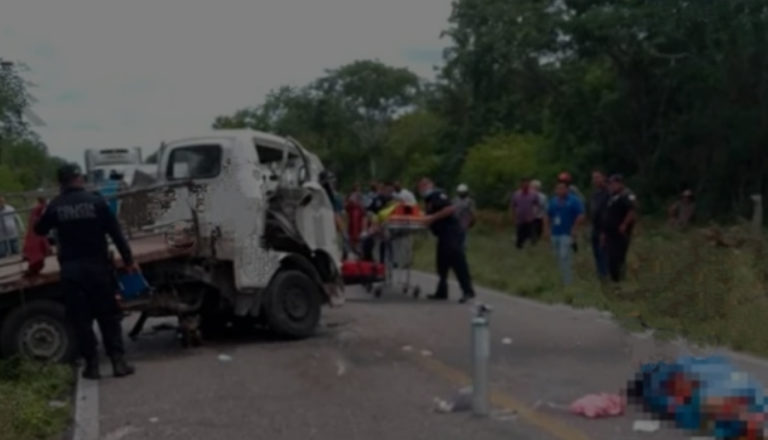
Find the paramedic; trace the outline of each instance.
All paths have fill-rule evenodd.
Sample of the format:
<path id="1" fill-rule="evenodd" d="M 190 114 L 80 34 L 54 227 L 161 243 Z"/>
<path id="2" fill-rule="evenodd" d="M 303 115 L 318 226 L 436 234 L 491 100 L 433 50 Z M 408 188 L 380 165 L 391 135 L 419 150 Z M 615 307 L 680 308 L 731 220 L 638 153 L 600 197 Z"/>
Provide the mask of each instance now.
<path id="1" fill-rule="evenodd" d="M 460 302 L 464 303 L 474 298 L 474 292 L 464 249 L 464 232 L 458 219 L 455 214 L 456 207 L 452 205 L 448 197 L 443 191 L 436 189 L 433 182 L 427 178 L 423 178 L 419 184 L 419 192 L 426 203 L 426 213 L 425 222 L 437 238 L 437 267 L 439 278 L 439 282 L 436 293 L 427 298 L 435 300 L 446 300 L 448 296 L 447 276 L 450 269 L 454 271 L 463 293 Z"/>
<path id="2" fill-rule="evenodd" d="M 52 230 L 56 230 L 58 237 L 58 254 L 61 270 L 61 281 L 69 316 L 73 325 L 81 353 L 86 363 L 82 377 L 95 380 L 100 378 L 97 343 L 92 326 L 94 320 L 98 321 L 107 355 L 111 358 L 114 376 L 121 377 L 133 374 L 135 369 L 125 362 L 121 322 L 122 313 L 116 298 L 117 288 L 112 263 L 109 258 L 106 236 L 108 234 L 121 255 L 125 268 L 130 272 L 137 272 L 130 248 L 122 232 L 116 217 L 112 213 L 103 197 L 84 189 L 84 179 L 77 165 L 64 165 L 58 171 L 58 179 L 61 186 L 61 194 L 50 202 L 42 216 L 35 226 L 35 233 L 44 237 Z"/>

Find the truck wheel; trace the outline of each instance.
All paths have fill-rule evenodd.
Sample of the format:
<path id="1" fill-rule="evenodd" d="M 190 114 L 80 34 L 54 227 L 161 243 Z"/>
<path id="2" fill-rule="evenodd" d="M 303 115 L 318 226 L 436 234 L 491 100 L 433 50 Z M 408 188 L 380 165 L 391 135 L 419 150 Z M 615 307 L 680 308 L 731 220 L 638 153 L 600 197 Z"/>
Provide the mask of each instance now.
<path id="1" fill-rule="evenodd" d="M 0 350 L 4 356 L 19 355 L 26 358 L 46 361 L 59 362 L 69 361 L 74 357 L 76 344 L 73 330 L 67 319 L 64 306 L 58 303 L 50 301 L 37 301 L 25 305 L 21 305 L 12 310 L 6 317 L 0 330 Z"/>
<path id="2" fill-rule="evenodd" d="M 302 272 L 293 270 L 287 270 L 278 273 L 271 282 L 266 292 L 265 303 L 265 312 L 267 321 L 271 329 L 281 335 L 292 338 L 305 338 L 314 334 L 320 319 L 322 303 L 319 289 L 315 282 Z"/>

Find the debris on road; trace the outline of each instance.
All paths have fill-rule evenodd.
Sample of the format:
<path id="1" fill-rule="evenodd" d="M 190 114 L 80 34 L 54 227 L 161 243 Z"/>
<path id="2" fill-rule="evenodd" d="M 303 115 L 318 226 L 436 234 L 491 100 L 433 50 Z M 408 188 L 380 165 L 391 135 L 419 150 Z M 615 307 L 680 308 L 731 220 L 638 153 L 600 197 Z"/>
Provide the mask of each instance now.
<path id="1" fill-rule="evenodd" d="M 406 345 L 402 347 L 402 351 L 407 352 L 411 352 L 413 351 L 413 347 L 409 345 Z"/>
<path id="2" fill-rule="evenodd" d="M 513 339 L 508 337 L 506 337 L 501 340 L 501 341 L 503 345 L 510 345 L 513 343 Z"/>
<path id="3" fill-rule="evenodd" d="M 421 355 L 425 357 L 430 357 L 434 354 L 429 350 L 421 350 Z"/>
<path id="4" fill-rule="evenodd" d="M 602 394 L 591 394 L 578 399 L 571 404 L 569 408 L 571 413 L 581 415 L 590 418 L 609 417 L 622 415 L 625 407 L 625 403 L 621 396 L 614 394 L 600 393 Z"/>
<path id="5" fill-rule="evenodd" d="M 441 413 L 446 413 L 465 412 L 472 409 L 472 387 L 466 387 L 461 389 L 455 394 L 453 398 L 449 400 L 445 400 L 437 397 L 433 399 L 435 406 L 435 411 Z"/>
<path id="6" fill-rule="evenodd" d="M 452 403 L 437 397 L 436 396 L 433 400 L 435 407 L 435 412 L 442 413 L 450 413 L 453 411 L 453 407 Z"/>
<path id="7" fill-rule="evenodd" d="M 337 376 L 342 376 L 346 373 L 347 369 L 346 364 L 341 360 L 337 360 L 336 364 L 337 368 Z"/>
<path id="8" fill-rule="evenodd" d="M 659 430 L 661 426 L 661 422 L 658 420 L 636 420 L 633 424 L 633 431 L 638 432 L 653 433 Z"/>
<path id="9" fill-rule="evenodd" d="M 152 417 L 148 419 L 148 421 L 153 424 L 155 424 L 159 422 L 159 418 L 157 417 Z"/>
<path id="10" fill-rule="evenodd" d="M 511 421 L 516 421 L 518 417 L 517 411 L 504 409 L 492 412 L 491 417 L 495 420 L 504 422 Z"/>
<path id="11" fill-rule="evenodd" d="M 232 361 L 234 359 L 229 355 L 225 354 L 221 354 L 218 356 L 218 360 L 223 363 L 227 363 Z"/>
<path id="12" fill-rule="evenodd" d="M 552 409 L 564 411 L 569 411 L 569 405 L 558 404 L 553 402 L 549 402 L 541 400 L 537 400 L 531 409 L 536 410 L 542 407 L 546 407 Z"/>

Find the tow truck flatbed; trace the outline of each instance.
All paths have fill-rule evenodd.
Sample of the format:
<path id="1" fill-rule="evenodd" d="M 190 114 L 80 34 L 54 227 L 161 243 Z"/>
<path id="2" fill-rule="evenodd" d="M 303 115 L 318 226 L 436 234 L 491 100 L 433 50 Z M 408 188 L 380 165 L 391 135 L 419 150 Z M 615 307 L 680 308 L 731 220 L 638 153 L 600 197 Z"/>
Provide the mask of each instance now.
<path id="1" fill-rule="evenodd" d="M 17 257 L 0 260 L 0 294 L 26 288 L 42 286 L 48 284 L 58 282 L 60 269 L 56 254 L 46 257 L 44 269 L 37 275 L 33 277 L 24 277 L 27 264 Z M 155 234 L 134 238 L 129 241 L 135 260 L 139 265 L 183 256 L 193 255 L 194 247 L 178 248 L 169 244 L 164 234 L 155 233 Z M 118 258 L 117 264 L 121 263 Z"/>

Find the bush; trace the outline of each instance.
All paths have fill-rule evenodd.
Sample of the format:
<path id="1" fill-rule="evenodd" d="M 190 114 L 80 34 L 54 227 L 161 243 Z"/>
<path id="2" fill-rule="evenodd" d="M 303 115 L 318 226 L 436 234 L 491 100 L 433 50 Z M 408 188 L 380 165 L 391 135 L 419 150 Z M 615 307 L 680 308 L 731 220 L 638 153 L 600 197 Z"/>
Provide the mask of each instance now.
<path id="1" fill-rule="evenodd" d="M 553 164 L 546 162 L 545 157 L 549 151 L 549 141 L 545 138 L 532 135 L 506 134 L 488 138 L 481 143 L 471 148 L 462 169 L 462 178 L 470 187 L 479 205 L 485 207 L 506 208 L 509 197 L 522 177 L 537 177 L 547 182 L 557 171 L 557 167 Z"/>

